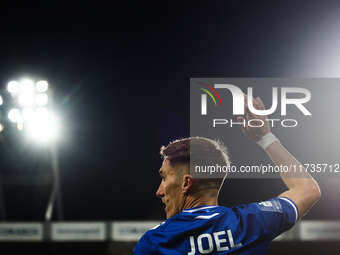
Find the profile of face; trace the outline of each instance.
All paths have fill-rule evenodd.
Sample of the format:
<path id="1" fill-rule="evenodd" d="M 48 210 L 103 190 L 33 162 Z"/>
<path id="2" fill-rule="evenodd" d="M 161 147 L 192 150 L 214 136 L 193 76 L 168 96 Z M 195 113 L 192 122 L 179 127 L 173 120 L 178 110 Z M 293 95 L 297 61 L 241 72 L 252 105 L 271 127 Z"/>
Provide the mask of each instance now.
<path id="1" fill-rule="evenodd" d="M 174 216 L 182 211 L 183 205 L 183 196 L 184 192 L 183 185 L 183 179 L 176 175 L 176 170 L 171 167 L 169 159 L 165 159 L 159 172 L 161 176 L 162 180 L 158 189 L 156 193 L 157 197 L 162 198 L 162 202 L 166 205 L 165 210 L 166 214 L 166 218 L 168 219 Z"/>

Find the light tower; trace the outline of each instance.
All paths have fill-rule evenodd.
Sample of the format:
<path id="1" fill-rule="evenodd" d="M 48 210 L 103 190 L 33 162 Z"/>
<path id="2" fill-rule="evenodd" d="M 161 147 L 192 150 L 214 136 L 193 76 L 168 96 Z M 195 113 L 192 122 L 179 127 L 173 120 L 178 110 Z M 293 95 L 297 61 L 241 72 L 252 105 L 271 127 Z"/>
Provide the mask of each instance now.
<path id="1" fill-rule="evenodd" d="M 6 129 L 14 128 L 23 135 L 26 139 L 31 140 L 39 146 L 44 146 L 49 151 L 50 157 L 49 156 L 53 179 L 52 186 L 52 190 L 49 199 L 44 219 L 50 222 L 55 202 L 57 202 L 57 215 L 59 220 L 63 219 L 61 194 L 60 189 L 60 183 L 57 147 L 57 140 L 59 132 L 59 122 L 54 112 L 53 95 L 51 90 L 47 81 L 43 80 L 37 81 L 30 79 L 23 79 L 19 81 L 10 81 L 7 86 L 7 90 L 0 94 L 0 132 Z M 0 208 L 1 218 L 6 221 L 6 215 L 3 197 L 1 178 L 0 174 Z"/>

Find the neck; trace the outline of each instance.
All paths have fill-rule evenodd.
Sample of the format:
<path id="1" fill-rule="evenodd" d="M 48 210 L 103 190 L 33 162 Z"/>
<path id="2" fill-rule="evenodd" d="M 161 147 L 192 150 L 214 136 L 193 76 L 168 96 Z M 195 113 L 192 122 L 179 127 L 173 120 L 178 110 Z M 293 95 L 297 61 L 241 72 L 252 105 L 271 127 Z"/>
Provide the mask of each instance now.
<path id="1" fill-rule="evenodd" d="M 217 193 L 216 189 L 206 189 L 193 194 L 191 194 L 185 197 L 184 198 L 184 202 L 182 208 L 182 210 L 198 206 L 205 205 L 217 205 Z"/>

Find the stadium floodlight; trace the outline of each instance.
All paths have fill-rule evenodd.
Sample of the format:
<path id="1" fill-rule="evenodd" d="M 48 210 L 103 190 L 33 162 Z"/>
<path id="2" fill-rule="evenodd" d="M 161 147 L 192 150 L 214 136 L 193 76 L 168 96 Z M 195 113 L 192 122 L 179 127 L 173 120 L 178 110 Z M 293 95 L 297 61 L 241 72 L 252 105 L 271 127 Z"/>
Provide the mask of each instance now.
<path id="1" fill-rule="evenodd" d="M 22 119 L 20 114 L 20 110 L 18 109 L 11 109 L 8 114 L 8 118 L 9 118 L 11 122 L 17 123 L 21 122 Z"/>
<path id="2" fill-rule="evenodd" d="M 59 220 L 63 220 L 62 209 L 59 172 L 57 140 L 59 136 L 59 120 L 51 113 L 53 98 L 53 91 L 50 91 L 48 82 L 43 80 L 30 80 L 27 76 L 22 79 L 15 81 L 10 81 L 7 86 L 8 91 L 12 97 L 12 100 L 5 98 L 5 103 L 0 95 L 0 105 L 4 103 L 6 106 L 6 111 L 9 107 L 13 108 L 8 111 L 8 117 L 7 122 L 12 122 L 5 128 L 14 128 L 16 125 L 16 132 L 20 131 L 28 138 L 39 144 L 42 148 L 47 149 L 50 153 L 50 160 L 53 176 L 52 188 L 45 215 L 45 221 L 51 221 L 53 210 L 56 200 L 58 209 L 57 213 Z M 0 124 L 0 132 L 2 132 L 4 128 L 2 121 Z M 5 219 L 4 213 L 0 210 L 0 217 Z M 0 197 L 0 209 L 3 208 L 1 195 Z M 1 190 L 1 182 L 0 184 L 0 192 Z"/>
<path id="3" fill-rule="evenodd" d="M 32 138 L 35 140 L 43 142 L 54 140 L 57 137 L 58 133 L 59 127 L 57 119 L 53 116 L 49 115 L 50 116 L 42 117 L 35 117 L 29 124 L 27 128 L 30 136 Z"/>
<path id="4" fill-rule="evenodd" d="M 38 83 L 37 81 L 36 88 L 37 92 L 42 92 L 42 93 L 47 91 L 48 89 L 48 85 L 47 81 L 39 81 Z"/>
<path id="5" fill-rule="evenodd" d="M 17 93 L 19 90 L 19 83 L 16 81 L 12 81 L 8 83 L 8 87 L 7 88 L 10 93 Z"/>
<path id="6" fill-rule="evenodd" d="M 40 108 L 36 109 L 36 117 L 39 118 L 46 118 L 47 116 L 47 109 L 45 108 Z"/>
<path id="7" fill-rule="evenodd" d="M 30 80 L 23 80 L 22 82 L 21 80 L 20 87 L 21 92 L 32 92 L 30 91 L 34 90 L 34 85 L 32 81 Z"/>
<path id="8" fill-rule="evenodd" d="M 17 126 L 18 130 L 21 131 L 23 130 L 23 124 L 22 123 L 18 123 Z"/>
<path id="9" fill-rule="evenodd" d="M 48 97 L 47 94 L 37 94 L 36 97 L 36 104 L 39 105 L 46 105 L 48 101 Z"/>
<path id="10" fill-rule="evenodd" d="M 22 115 L 23 119 L 32 119 L 34 116 L 34 109 L 30 108 L 24 108 L 22 112 Z"/>
<path id="11" fill-rule="evenodd" d="M 19 95 L 19 103 L 24 106 L 30 106 L 34 104 L 34 95 L 32 94 L 23 94 Z"/>

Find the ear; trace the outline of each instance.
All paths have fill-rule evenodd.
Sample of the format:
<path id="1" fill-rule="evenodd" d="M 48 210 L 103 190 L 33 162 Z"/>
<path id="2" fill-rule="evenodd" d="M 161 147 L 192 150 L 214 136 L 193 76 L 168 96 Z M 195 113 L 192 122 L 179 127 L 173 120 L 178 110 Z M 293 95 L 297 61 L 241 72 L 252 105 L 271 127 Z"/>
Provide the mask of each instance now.
<path id="1" fill-rule="evenodd" d="M 191 187 L 192 187 L 194 179 L 191 175 L 187 174 L 188 175 L 184 175 L 183 178 L 182 190 L 183 194 L 187 193 L 190 188 Z"/>

